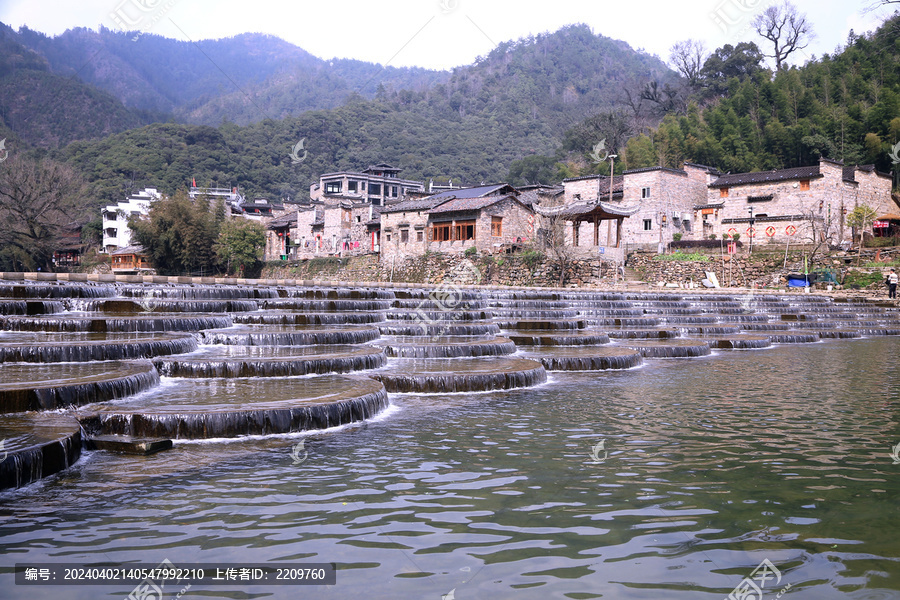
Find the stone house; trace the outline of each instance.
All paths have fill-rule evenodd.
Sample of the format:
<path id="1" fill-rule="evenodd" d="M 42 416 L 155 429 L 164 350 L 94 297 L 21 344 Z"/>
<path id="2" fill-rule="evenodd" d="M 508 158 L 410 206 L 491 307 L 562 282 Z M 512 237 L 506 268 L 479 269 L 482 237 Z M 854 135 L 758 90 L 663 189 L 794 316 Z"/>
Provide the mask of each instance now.
<path id="1" fill-rule="evenodd" d="M 846 215 L 860 204 L 868 205 L 880 215 L 896 212 L 897 206 L 891 198 L 892 178 L 887 174 L 880 173 L 870 166 L 846 166 L 839 162 L 822 158 L 818 165 L 770 171 L 722 175 L 709 185 L 706 202 L 695 207 L 695 218 L 705 236 L 739 233 L 743 240 L 753 239 L 754 244 L 772 244 L 828 242 L 833 245 L 850 242 L 854 233 L 846 223 Z"/>
<path id="2" fill-rule="evenodd" d="M 354 203 L 345 200 L 332 204 L 317 203 L 300 207 L 296 210 L 268 221 L 265 260 L 299 260 L 320 256 L 349 256 L 377 252 L 379 248 L 380 207 L 366 203 Z"/>
<path id="3" fill-rule="evenodd" d="M 334 203 L 344 199 L 355 203 L 364 203 L 383 206 L 390 202 L 399 202 L 405 200 L 411 192 L 425 192 L 424 182 L 399 178 L 400 169 L 384 163 L 379 164 L 370 166 L 361 172 L 349 171 L 341 171 L 321 175 L 318 182 L 310 185 L 310 198 L 313 203 L 317 202 Z"/>
<path id="4" fill-rule="evenodd" d="M 625 171 L 623 175 L 611 177 L 594 175 L 563 180 L 563 202 L 569 207 L 565 212 L 572 225 L 566 238 L 572 246 L 596 254 L 603 250 L 619 249 L 623 251 L 637 248 L 657 250 L 660 244 L 667 245 L 677 232 L 686 238 L 694 231 L 693 210 L 699 199 L 705 198 L 707 186 L 719 174 L 716 170 L 706 166 L 686 163 L 683 169 L 652 167 Z"/>
<path id="5" fill-rule="evenodd" d="M 487 186 L 450 190 L 425 198 L 409 200 L 385 207 L 381 210 L 381 254 L 383 259 L 403 258 L 421 255 L 427 252 L 463 253 L 471 247 L 482 253 L 498 253 L 531 241 L 534 236 L 534 212 L 518 199 L 519 192 L 507 183 Z"/>
<path id="6" fill-rule="evenodd" d="M 839 162 L 821 159 L 818 165 L 753 173 L 723 174 L 711 167 L 686 162 L 681 170 L 659 167 L 630 170 L 617 177 L 589 176 L 564 180 L 563 212 L 572 225 L 567 240 L 574 247 L 597 253 L 614 247 L 626 252 L 633 249 L 656 250 L 669 244 L 679 232 L 684 239 L 707 239 L 712 235 L 739 233 L 745 242 L 752 236 L 754 243 L 808 243 L 826 241 L 834 245 L 850 240 L 852 233 L 845 223 L 846 214 L 859 204 L 868 204 L 881 216 L 898 212 L 891 196 L 891 177 L 868 166 L 846 166 Z"/>

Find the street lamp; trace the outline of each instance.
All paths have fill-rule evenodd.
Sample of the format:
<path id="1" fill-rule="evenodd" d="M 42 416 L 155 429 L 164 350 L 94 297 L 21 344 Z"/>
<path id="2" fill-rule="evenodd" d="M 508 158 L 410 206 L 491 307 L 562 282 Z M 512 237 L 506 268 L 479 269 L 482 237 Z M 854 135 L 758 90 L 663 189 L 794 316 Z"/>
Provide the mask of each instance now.
<path id="1" fill-rule="evenodd" d="M 616 154 L 612 154 L 607 157 L 610 162 L 610 183 L 609 198 L 609 202 L 612 203 L 613 197 L 613 187 L 614 165 L 614 161 L 617 156 Z"/>
<path id="2" fill-rule="evenodd" d="M 753 239 L 755 232 L 753 228 L 755 222 L 753 214 L 753 206 L 749 206 L 748 209 L 750 217 L 749 221 L 750 225 L 750 229 L 748 233 L 750 239 L 749 254 L 753 255 L 752 254 L 752 249 Z"/>

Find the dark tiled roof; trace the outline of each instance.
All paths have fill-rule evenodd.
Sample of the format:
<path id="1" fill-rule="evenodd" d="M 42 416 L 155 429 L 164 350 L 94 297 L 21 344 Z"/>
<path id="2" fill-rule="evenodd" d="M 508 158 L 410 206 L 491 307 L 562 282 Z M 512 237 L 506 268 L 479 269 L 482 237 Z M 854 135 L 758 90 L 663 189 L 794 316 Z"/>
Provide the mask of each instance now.
<path id="1" fill-rule="evenodd" d="M 809 166 L 778 170 L 723 175 L 710 184 L 710 188 L 717 188 L 751 184 L 764 183 L 791 180 L 809 179 L 822 177 L 819 166 Z"/>
<path id="2" fill-rule="evenodd" d="M 653 167 L 649 167 L 633 169 L 625 171 L 624 174 L 640 173 L 644 172 L 648 172 L 658 170 L 664 171 L 673 174 L 680 176 L 687 176 L 686 172 L 682 170 L 659 166 L 655 166 Z"/>
<path id="3" fill-rule="evenodd" d="M 722 173 L 717 168 L 704 165 L 696 163 L 684 162 L 685 166 L 689 166 L 707 171 L 709 173 L 715 175 L 721 175 Z"/>
<path id="4" fill-rule="evenodd" d="M 111 252 L 111 255 L 142 255 L 146 256 L 147 252 L 143 246 L 139 245 L 129 245 L 129 246 L 119 249 L 115 251 Z"/>
<path id="5" fill-rule="evenodd" d="M 449 200 L 456 199 L 469 199 L 486 197 L 499 192 L 517 194 L 515 189 L 507 184 L 494 184 L 494 185 L 448 190 L 424 198 L 407 200 L 384 208 L 382 212 L 386 213 L 419 211 L 432 209 Z"/>
<path id="6" fill-rule="evenodd" d="M 566 179 L 565 178 L 564 182 L 578 181 L 592 179 L 599 180 L 599 188 L 602 193 L 600 194 L 608 197 L 610 187 L 609 176 L 604 176 L 592 175 L 588 176 Z M 614 195 L 623 193 L 624 181 L 624 176 L 614 176 L 612 184 Z"/>
<path id="7" fill-rule="evenodd" d="M 506 196 L 494 196 L 470 198 L 458 198 L 449 200 L 427 211 L 428 213 L 433 214 L 473 211 L 480 210 L 508 198 L 514 198 L 514 196 L 508 195 Z"/>
<path id="8" fill-rule="evenodd" d="M 298 211 L 295 211 L 271 220 L 268 224 L 268 229 L 276 229 L 290 226 L 297 223 L 298 219 Z"/>
<path id="9" fill-rule="evenodd" d="M 488 196 L 492 194 L 502 193 L 516 192 L 514 188 L 505 183 L 497 184 L 467 188 L 447 190 L 430 197 L 433 198 L 447 198 L 451 197 L 458 198 L 474 198 Z"/>
<path id="10" fill-rule="evenodd" d="M 430 209 L 447 200 L 449 198 L 439 198 L 435 196 L 429 196 L 424 198 L 412 199 L 383 207 L 382 213 L 405 212 L 413 212 Z"/>

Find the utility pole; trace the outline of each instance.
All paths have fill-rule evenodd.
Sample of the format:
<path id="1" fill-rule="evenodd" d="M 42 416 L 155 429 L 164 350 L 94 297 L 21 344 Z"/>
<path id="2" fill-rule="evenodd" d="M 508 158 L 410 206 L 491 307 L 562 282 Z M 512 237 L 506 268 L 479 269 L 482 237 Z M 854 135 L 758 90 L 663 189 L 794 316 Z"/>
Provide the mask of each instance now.
<path id="1" fill-rule="evenodd" d="M 754 226 L 755 221 L 753 215 L 753 206 L 749 206 L 748 209 L 750 216 L 749 222 L 750 224 L 750 230 L 748 231 L 748 235 L 750 239 L 749 254 L 752 255 L 753 242 L 753 238 L 755 233 Z"/>
<path id="2" fill-rule="evenodd" d="M 612 203 L 613 197 L 613 188 L 614 166 L 614 161 L 617 156 L 616 154 L 611 154 L 606 157 L 610 160 L 609 191 L 609 202 Z M 607 246 L 611 246 L 612 231 L 613 225 L 613 221 L 608 219 L 607 236 Z M 616 246 L 618 246 L 618 238 Z"/>

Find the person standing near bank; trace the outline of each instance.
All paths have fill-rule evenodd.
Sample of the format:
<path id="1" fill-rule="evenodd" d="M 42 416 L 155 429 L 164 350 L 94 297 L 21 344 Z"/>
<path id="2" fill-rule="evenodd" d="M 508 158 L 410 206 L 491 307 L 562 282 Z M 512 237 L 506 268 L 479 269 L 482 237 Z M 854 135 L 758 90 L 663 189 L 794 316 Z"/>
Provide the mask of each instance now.
<path id="1" fill-rule="evenodd" d="M 896 272 L 895 268 L 891 268 L 891 271 L 887 277 L 886 281 L 888 285 L 889 291 L 889 298 L 893 298 L 896 299 L 896 294 L 898 282 L 898 275 Z"/>

